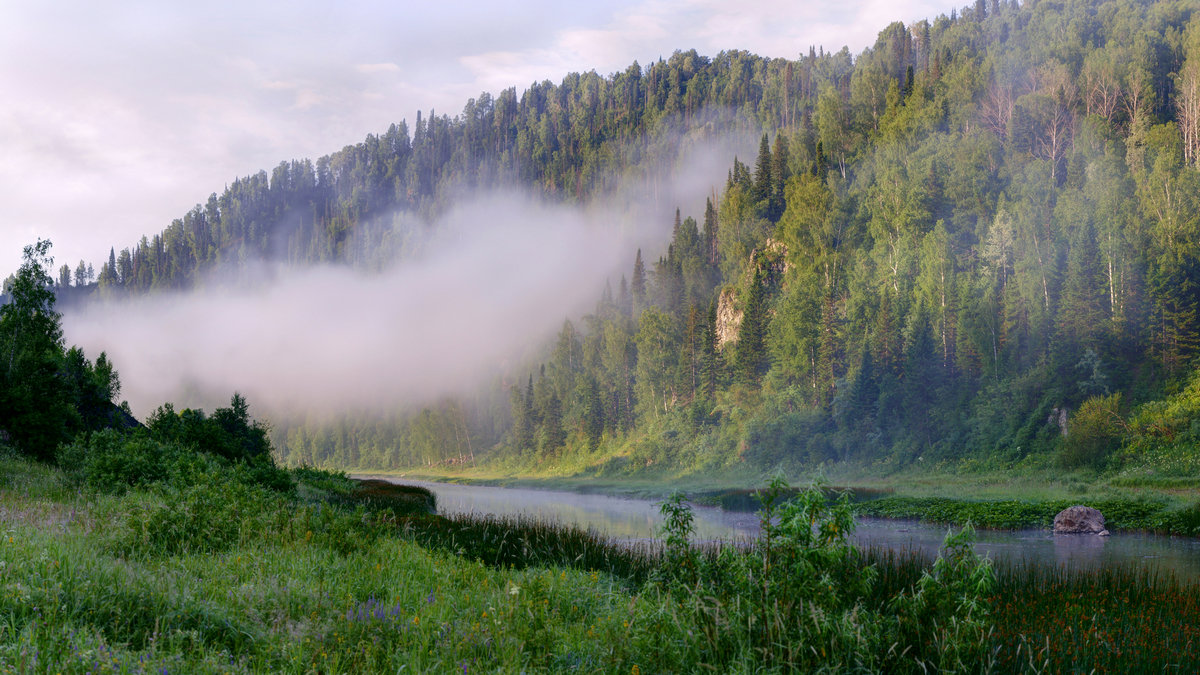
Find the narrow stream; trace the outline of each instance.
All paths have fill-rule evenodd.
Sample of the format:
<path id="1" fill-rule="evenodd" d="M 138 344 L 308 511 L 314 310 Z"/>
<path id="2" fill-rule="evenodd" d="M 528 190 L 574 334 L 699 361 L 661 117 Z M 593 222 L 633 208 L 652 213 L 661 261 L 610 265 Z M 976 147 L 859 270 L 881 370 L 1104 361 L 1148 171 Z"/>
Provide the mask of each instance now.
<path id="1" fill-rule="evenodd" d="M 655 538 L 662 520 L 657 501 L 568 492 L 397 480 L 393 482 L 424 485 L 437 495 L 439 513 L 448 514 L 473 513 L 509 517 L 513 516 L 576 525 L 616 539 L 639 540 Z M 1173 573 L 1181 579 L 1200 579 L 1200 539 L 1117 533 L 1108 538 L 1091 535 L 1054 535 L 1047 530 L 1025 530 L 1017 531 L 978 531 L 976 550 L 998 561 L 1014 564 L 1093 569 L 1117 565 Z M 949 528 L 913 521 L 861 518 L 853 539 L 860 545 L 919 552 L 930 557 L 935 556 Z M 693 507 L 697 540 L 743 540 L 756 537 L 760 529 L 757 514 L 697 505 Z"/>

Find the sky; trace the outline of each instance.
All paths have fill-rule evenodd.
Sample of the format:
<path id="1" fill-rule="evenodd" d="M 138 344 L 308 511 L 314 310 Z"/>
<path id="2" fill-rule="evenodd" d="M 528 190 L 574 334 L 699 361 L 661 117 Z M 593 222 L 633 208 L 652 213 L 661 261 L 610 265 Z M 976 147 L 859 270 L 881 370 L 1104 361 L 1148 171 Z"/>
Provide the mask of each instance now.
<path id="1" fill-rule="evenodd" d="M 795 58 L 812 46 L 861 52 L 889 22 L 932 18 L 957 5 L 945 0 L 791 0 L 626 0 L 576 3 L 547 0 L 507 3 L 442 0 L 431 2 L 272 2 L 219 0 L 193 3 L 0 0 L 0 278 L 17 269 L 24 245 L 49 237 L 57 265 L 85 260 L 98 268 L 112 246 L 119 250 L 157 232 L 235 179 L 288 160 L 324 156 L 404 119 L 412 126 L 417 110 L 457 115 L 469 98 L 547 79 L 558 83 L 568 72 L 594 70 L 605 75 L 692 48 L 709 57 L 723 50 L 744 49 L 764 56 Z"/>

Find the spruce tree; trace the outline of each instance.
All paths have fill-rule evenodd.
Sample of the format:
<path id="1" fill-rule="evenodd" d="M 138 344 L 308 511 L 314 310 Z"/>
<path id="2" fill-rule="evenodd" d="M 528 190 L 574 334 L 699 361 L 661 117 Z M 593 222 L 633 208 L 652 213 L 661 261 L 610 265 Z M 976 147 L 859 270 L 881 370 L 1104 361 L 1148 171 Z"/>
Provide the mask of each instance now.
<path id="1" fill-rule="evenodd" d="M 598 384 L 595 378 L 587 377 L 583 384 L 582 398 L 583 402 L 583 412 L 582 419 L 584 435 L 591 450 L 597 448 L 602 437 L 605 425 L 603 411 L 604 407 Z"/>
<path id="2" fill-rule="evenodd" d="M 721 366 L 720 361 L 720 353 L 718 349 L 716 328 L 717 316 L 717 306 L 715 300 L 710 303 L 706 317 L 703 325 L 700 360 L 701 392 L 705 397 L 710 399 L 715 396 Z"/>
<path id="3" fill-rule="evenodd" d="M 737 359 L 739 375 L 746 384 L 758 385 L 766 367 L 765 325 L 766 319 L 764 289 L 761 271 L 756 267 L 755 272 L 744 307 L 737 346 Z"/>
<path id="4" fill-rule="evenodd" d="M 772 158 L 767 134 L 765 132 L 761 139 L 760 146 L 755 168 L 751 198 L 755 205 L 756 211 L 761 217 L 769 217 L 770 201 L 774 186 L 772 178 Z"/>
<path id="5" fill-rule="evenodd" d="M 640 247 L 637 251 L 633 271 L 633 277 L 631 283 L 632 302 L 633 314 L 635 316 L 646 306 L 646 273 Z"/>
<path id="6" fill-rule="evenodd" d="M 542 411 L 542 433 L 541 438 L 543 450 L 554 451 L 565 445 L 565 434 L 562 423 L 562 408 L 561 401 L 555 393 L 550 392 L 546 398 Z"/>
<path id="7" fill-rule="evenodd" d="M 632 298 L 628 282 L 624 274 L 620 280 L 617 302 L 618 309 L 623 316 L 629 317 L 632 313 Z"/>
<path id="8" fill-rule="evenodd" d="M 782 134 L 777 134 L 771 160 L 771 177 L 772 181 L 767 212 L 767 218 L 772 222 L 778 222 L 783 213 L 785 206 L 784 190 L 786 182 L 790 175 L 790 171 L 788 167 L 790 151 L 787 137 Z"/>
<path id="9" fill-rule="evenodd" d="M 1058 323 L 1062 333 L 1073 349 L 1069 349 L 1073 354 L 1079 347 L 1096 347 L 1095 343 L 1106 325 L 1103 290 L 1104 286 L 1100 271 L 1099 255 L 1094 228 L 1089 218 L 1075 229 L 1070 241 L 1070 246 L 1067 258 L 1066 274 Z"/>
<path id="10" fill-rule="evenodd" d="M 718 260 L 717 255 L 718 250 L 717 246 L 718 240 L 718 223 L 717 212 L 711 197 L 707 199 L 704 219 L 703 242 L 705 249 L 705 258 L 707 263 L 714 268 Z"/>

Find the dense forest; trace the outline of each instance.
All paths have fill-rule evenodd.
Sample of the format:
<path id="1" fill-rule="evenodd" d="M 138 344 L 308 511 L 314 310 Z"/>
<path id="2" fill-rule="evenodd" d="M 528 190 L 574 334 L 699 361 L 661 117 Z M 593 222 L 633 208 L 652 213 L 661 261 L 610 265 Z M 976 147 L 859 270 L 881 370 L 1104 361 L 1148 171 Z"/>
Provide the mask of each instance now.
<path id="1" fill-rule="evenodd" d="M 217 264 L 264 258 L 295 263 L 335 262 L 374 269 L 410 251 L 419 229 L 464 189 L 519 185 L 552 200 L 580 203 L 611 198 L 621 181 L 655 182 L 674 168 L 680 137 L 713 138 L 734 132 L 762 134 L 757 156 L 735 159 L 703 211 L 677 213 L 668 249 L 631 252 L 629 273 L 613 281 L 588 316 L 569 318 L 543 355 L 469 400 L 446 400 L 421 410 L 327 420 L 274 419 L 274 435 L 287 462 L 365 468 L 485 460 L 529 467 L 550 462 L 616 474 L 654 467 L 715 468 L 745 461 L 764 468 L 844 461 L 883 468 L 936 463 L 1002 468 L 1021 463 L 1114 469 L 1147 465 L 1166 474 L 1195 473 L 1200 459 L 1179 453 L 1200 431 L 1189 422 L 1200 396 L 1195 359 L 1200 342 L 1200 29 L 1191 1 L 979 0 L 974 5 L 914 25 L 891 24 L 863 54 L 812 50 L 794 61 L 726 51 L 711 58 L 689 51 L 605 77 L 592 72 L 474 99 L 455 118 L 432 113 L 316 161 L 294 161 L 237 181 L 149 239 L 110 255 L 97 274 L 84 263 L 59 269 L 59 297 L 68 302 L 194 286 Z"/>

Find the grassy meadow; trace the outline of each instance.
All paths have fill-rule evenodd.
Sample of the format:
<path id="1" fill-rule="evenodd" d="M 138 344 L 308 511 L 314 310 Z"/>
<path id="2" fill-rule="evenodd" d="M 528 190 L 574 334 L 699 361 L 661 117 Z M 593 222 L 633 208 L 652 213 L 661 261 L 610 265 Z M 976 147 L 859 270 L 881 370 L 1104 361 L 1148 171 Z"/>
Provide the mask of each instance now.
<path id="1" fill-rule="evenodd" d="M 111 465 L 98 484 L 94 471 L 58 469 L 5 452 L 0 460 L 0 673 L 109 673 L 605 672 L 610 673 L 767 672 L 1066 672 L 1193 671 L 1200 663 L 1192 647 L 1200 634 L 1200 595 L 1194 585 L 1119 569 L 1092 574 L 999 568 L 973 555 L 964 536 L 952 538 L 942 559 L 931 561 L 855 549 L 844 542 L 853 517 L 849 499 L 830 501 L 821 490 L 787 490 L 779 483 L 763 492 L 770 520 L 761 539 L 746 548 L 696 549 L 687 543 L 692 512 L 679 497 L 663 501 L 667 526 L 657 547 L 620 545 L 579 530 L 549 524 L 433 515 L 428 492 L 393 490 L 322 471 L 293 470 L 294 491 L 282 492 L 218 473 L 201 471 L 147 486 L 113 489 Z"/>

